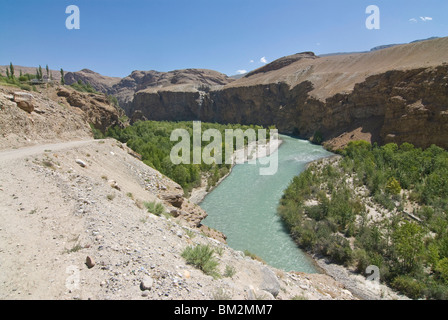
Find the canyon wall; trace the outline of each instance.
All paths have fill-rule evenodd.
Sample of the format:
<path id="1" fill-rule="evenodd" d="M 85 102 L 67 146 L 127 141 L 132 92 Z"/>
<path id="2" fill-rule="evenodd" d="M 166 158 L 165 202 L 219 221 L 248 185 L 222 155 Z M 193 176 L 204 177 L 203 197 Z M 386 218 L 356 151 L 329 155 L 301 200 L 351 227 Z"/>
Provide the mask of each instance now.
<path id="1" fill-rule="evenodd" d="M 182 92 L 165 91 L 139 92 L 135 95 L 131 111 L 140 110 L 144 117 L 150 120 L 186 121 L 199 120 L 206 122 L 276 125 L 280 132 L 298 135 L 309 140 L 317 131 L 321 133 L 326 141 L 337 146 L 347 139 L 342 138 L 358 128 L 372 142 L 386 143 L 393 142 L 398 143 L 409 142 L 420 147 L 427 147 L 433 144 L 448 148 L 448 64 L 436 67 L 422 68 L 403 71 L 395 70 L 367 77 L 365 81 L 355 85 L 350 93 L 338 93 L 329 97 L 323 101 L 314 97 L 309 93 L 315 88 L 309 80 L 292 87 L 285 82 L 225 88 L 219 90 Z"/>

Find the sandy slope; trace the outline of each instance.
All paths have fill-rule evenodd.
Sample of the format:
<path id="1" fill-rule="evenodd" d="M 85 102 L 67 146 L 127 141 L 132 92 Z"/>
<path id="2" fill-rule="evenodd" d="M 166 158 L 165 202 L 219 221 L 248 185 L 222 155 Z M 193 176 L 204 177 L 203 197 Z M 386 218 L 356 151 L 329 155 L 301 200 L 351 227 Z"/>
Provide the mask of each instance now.
<path id="1" fill-rule="evenodd" d="M 208 299 L 228 297 L 236 299 L 273 298 L 271 291 L 278 294 L 277 299 L 290 299 L 297 296 L 313 299 L 353 299 L 353 295 L 328 276 L 288 273 L 268 267 L 257 261 L 252 260 L 229 248 L 224 244 L 203 235 L 199 230 L 185 227 L 182 220 L 155 216 L 138 206 L 139 201 L 160 201 L 161 189 L 171 189 L 175 184 L 130 155 L 122 144 L 114 140 L 72 142 L 0 152 L 0 299 Z M 205 244 L 220 249 L 221 255 L 215 254 L 219 262 L 218 270 L 221 275 L 228 264 L 236 270 L 235 276 L 215 279 L 186 263 L 181 254 L 188 245 Z M 146 276 L 150 290 L 142 291 L 139 285 Z M 97 263 L 90 270 L 85 264 L 87 255 Z M 109 180 L 115 180 L 120 188 L 113 188 Z M 76 163 L 76 159 L 84 160 L 86 168 Z"/>
<path id="2" fill-rule="evenodd" d="M 315 88 L 310 94 L 322 100 L 338 93 L 351 91 L 356 83 L 362 83 L 369 75 L 380 74 L 392 70 L 408 70 L 418 68 L 436 66 L 448 63 L 448 37 L 401 45 L 381 50 L 371 52 L 331 56 L 319 58 L 307 58 L 301 59 L 283 68 L 265 73 L 258 73 L 247 78 L 241 78 L 227 85 L 226 88 L 233 87 L 243 87 L 252 85 L 285 82 L 293 87 L 304 81 L 311 81 Z"/>

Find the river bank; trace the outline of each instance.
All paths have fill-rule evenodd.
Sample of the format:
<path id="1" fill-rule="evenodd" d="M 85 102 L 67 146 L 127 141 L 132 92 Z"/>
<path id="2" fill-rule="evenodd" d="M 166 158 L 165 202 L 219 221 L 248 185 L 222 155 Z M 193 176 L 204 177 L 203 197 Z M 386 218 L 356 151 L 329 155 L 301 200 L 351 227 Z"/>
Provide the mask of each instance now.
<path id="1" fill-rule="evenodd" d="M 344 285 L 346 289 L 350 291 L 354 296 L 362 300 L 409 300 L 409 298 L 398 293 L 380 282 L 371 281 L 361 274 L 357 273 L 354 267 L 345 267 L 345 266 L 333 263 L 325 257 L 313 254 L 310 254 L 313 260 L 322 272 Z M 327 165 L 332 165 L 341 160 L 342 156 L 338 155 L 334 155 L 329 157 L 309 162 L 306 168 L 309 168 L 314 165 L 320 169 Z M 310 206 L 313 202 L 315 201 L 310 201 Z M 362 196 L 362 194 L 358 194 L 358 196 Z"/>

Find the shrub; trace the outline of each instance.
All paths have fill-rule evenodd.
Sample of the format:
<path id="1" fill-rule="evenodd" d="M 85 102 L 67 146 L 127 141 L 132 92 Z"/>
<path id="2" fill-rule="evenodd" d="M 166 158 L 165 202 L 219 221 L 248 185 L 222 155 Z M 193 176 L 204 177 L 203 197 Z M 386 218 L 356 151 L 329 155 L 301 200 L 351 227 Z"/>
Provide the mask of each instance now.
<path id="1" fill-rule="evenodd" d="M 236 273 L 236 269 L 232 266 L 226 265 L 226 266 L 223 276 L 225 277 L 232 278 Z"/>
<path id="2" fill-rule="evenodd" d="M 145 202 L 144 205 L 148 211 L 149 212 L 158 216 L 159 216 L 166 211 L 164 207 L 161 203 L 151 202 Z"/>
<path id="3" fill-rule="evenodd" d="M 312 142 L 319 145 L 322 144 L 323 140 L 323 136 L 321 132 L 320 131 L 316 131 L 314 134 L 313 139 L 312 137 Z"/>
<path id="4" fill-rule="evenodd" d="M 445 284 L 448 284 L 448 258 L 444 258 L 438 262 L 436 267 L 435 270 L 439 275 Z"/>
<path id="5" fill-rule="evenodd" d="M 194 247 L 190 246 L 185 249 L 181 255 L 187 262 L 187 263 L 192 265 L 204 272 L 205 274 L 210 275 L 214 277 L 218 277 L 216 270 L 218 265 L 218 261 L 213 257 L 214 251 L 209 245 L 198 245 Z"/>
<path id="6" fill-rule="evenodd" d="M 263 259 L 247 250 L 244 250 L 244 255 L 249 257 L 253 260 L 255 260 L 263 263 L 266 264 L 266 263 Z"/>
<path id="7" fill-rule="evenodd" d="M 391 194 L 393 195 L 397 195 L 401 193 L 401 188 L 400 184 L 395 178 L 391 177 L 388 181 L 386 185 L 386 191 Z"/>
<path id="8" fill-rule="evenodd" d="M 393 287 L 400 292 L 410 298 L 415 299 L 421 298 L 425 289 L 425 285 L 420 282 L 408 276 L 397 276 L 392 282 L 392 287 Z"/>

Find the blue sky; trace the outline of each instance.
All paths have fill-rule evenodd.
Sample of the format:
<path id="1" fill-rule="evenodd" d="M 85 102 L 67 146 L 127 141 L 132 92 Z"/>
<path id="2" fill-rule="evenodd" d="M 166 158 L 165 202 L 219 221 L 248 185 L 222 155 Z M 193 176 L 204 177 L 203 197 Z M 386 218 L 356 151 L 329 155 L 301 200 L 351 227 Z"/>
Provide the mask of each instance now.
<path id="1" fill-rule="evenodd" d="M 6 0 L 0 0 L 0 65 L 12 63 L 18 65 L 35 66 L 48 64 L 52 69 L 72 71 L 88 68 L 105 75 L 125 77 L 134 70 L 151 70 L 166 71 L 189 68 L 206 68 L 233 75 L 239 70 L 252 70 L 283 56 L 305 51 L 312 51 L 318 54 L 334 52 L 364 51 L 381 44 L 402 43 L 434 36 L 448 36 L 448 1 L 443 0 L 228 0 Z M 68 5 L 77 5 L 80 10 L 80 30 L 68 30 L 64 24 L 68 15 L 65 11 Z M 368 16 L 365 12 L 368 5 L 377 5 L 380 10 L 380 30 L 368 30 L 364 24 Z"/>

